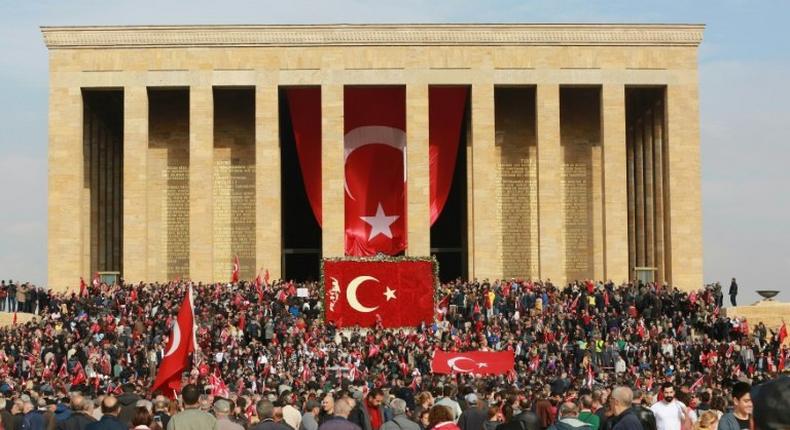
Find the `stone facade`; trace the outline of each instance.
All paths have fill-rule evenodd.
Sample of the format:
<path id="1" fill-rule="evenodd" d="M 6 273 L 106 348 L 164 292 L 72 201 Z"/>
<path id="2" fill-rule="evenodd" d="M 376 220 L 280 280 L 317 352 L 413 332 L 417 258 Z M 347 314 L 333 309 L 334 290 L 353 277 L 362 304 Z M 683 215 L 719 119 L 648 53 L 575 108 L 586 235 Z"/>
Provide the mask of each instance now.
<path id="1" fill-rule="evenodd" d="M 467 267 L 470 278 L 524 277 L 550 279 L 556 284 L 580 277 L 621 281 L 631 276 L 638 247 L 643 246 L 659 277 L 688 290 L 702 285 L 701 216 L 697 55 L 703 25 L 513 25 L 402 25 L 46 27 L 42 30 L 50 55 L 49 176 L 49 286 L 63 290 L 99 269 L 91 217 L 97 206 L 91 199 L 97 189 L 85 180 L 92 167 L 85 162 L 84 93 L 104 89 L 122 92 L 123 142 L 122 197 L 122 269 L 128 281 L 186 278 L 203 281 L 226 280 L 231 255 L 240 255 L 243 278 L 250 279 L 264 266 L 274 279 L 280 276 L 283 261 L 280 176 L 261 172 L 280 172 L 278 93 L 284 86 L 321 86 L 322 128 L 322 252 L 325 257 L 343 254 L 343 85 L 405 85 L 407 89 L 408 255 L 424 255 L 430 252 L 427 157 L 428 89 L 431 85 L 468 85 L 470 90 L 467 154 Z M 637 137 L 627 102 L 633 89 L 661 89 L 661 110 L 639 112 L 642 127 Z M 223 89 L 248 90 L 254 110 L 241 124 L 217 96 Z M 634 162 L 639 153 L 639 192 L 631 192 Z M 645 164 L 645 139 L 649 139 L 650 164 Z M 639 152 L 626 144 L 638 137 Z"/>

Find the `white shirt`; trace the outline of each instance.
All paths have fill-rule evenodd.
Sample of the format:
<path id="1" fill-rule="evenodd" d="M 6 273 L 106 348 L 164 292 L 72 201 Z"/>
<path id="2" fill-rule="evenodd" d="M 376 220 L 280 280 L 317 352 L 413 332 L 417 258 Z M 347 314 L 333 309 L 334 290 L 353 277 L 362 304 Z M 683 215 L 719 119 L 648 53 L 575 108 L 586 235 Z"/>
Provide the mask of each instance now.
<path id="1" fill-rule="evenodd" d="M 670 404 L 662 400 L 652 405 L 650 409 L 652 410 L 655 416 L 657 430 L 681 430 L 681 425 L 683 418 L 683 410 L 686 405 L 674 399 Z"/>

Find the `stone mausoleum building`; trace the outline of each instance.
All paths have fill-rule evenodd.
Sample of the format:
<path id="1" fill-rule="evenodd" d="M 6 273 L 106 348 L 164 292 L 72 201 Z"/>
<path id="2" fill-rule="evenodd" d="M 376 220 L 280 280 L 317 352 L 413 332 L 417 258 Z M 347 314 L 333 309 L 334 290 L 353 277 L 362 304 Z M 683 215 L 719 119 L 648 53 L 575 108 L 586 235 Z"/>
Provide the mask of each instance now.
<path id="1" fill-rule="evenodd" d="M 242 279 L 252 279 L 264 267 L 274 278 L 317 279 L 320 258 L 344 255 L 344 89 L 356 86 L 399 86 L 405 88 L 407 256 L 437 255 L 443 277 L 551 279 L 555 284 L 577 279 L 611 279 L 618 282 L 640 276 L 690 289 L 702 286 L 701 207 L 697 53 L 704 29 L 703 25 L 539 24 L 422 25 L 248 25 L 89 27 L 42 27 L 50 59 L 48 284 L 57 290 L 73 287 L 96 272 L 118 272 L 128 281 L 227 281 L 234 256 L 239 256 Z M 431 87 L 460 86 L 468 88 L 451 188 L 442 215 L 432 223 L 429 213 L 429 113 Z M 320 91 L 320 187 L 323 218 L 319 227 L 308 203 L 285 92 L 305 86 Z"/>

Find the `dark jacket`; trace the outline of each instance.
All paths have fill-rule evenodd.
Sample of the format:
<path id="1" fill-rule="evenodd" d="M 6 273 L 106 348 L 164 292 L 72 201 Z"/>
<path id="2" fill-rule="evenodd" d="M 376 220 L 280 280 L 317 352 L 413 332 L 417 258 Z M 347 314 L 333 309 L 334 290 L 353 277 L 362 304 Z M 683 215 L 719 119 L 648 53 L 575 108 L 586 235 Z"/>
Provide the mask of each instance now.
<path id="1" fill-rule="evenodd" d="M 512 417 L 510 421 L 497 426 L 496 430 L 540 430 L 541 423 L 539 417 L 533 412 L 529 411 L 525 411 Z"/>
<path id="2" fill-rule="evenodd" d="M 121 406 L 121 411 L 118 418 L 119 420 L 128 426 L 131 426 L 131 422 L 134 417 L 136 413 L 136 407 L 137 401 L 141 400 L 141 398 L 138 394 L 134 393 L 124 393 L 119 395 L 117 399 Z"/>
<path id="3" fill-rule="evenodd" d="M 357 425 L 347 419 L 340 417 L 332 417 L 319 426 L 319 430 L 361 430 L 361 428 Z M 271 430 L 269 429 L 254 429 L 257 430 Z"/>
<path id="4" fill-rule="evenodd" d="M 23 419 L 23 423 L 22 428 L 25 430 L 45 430 L 45 424 L 43 414 L 43 412 L 39 410 L 35 410 L 26 414 Z"/>
<path id="5" fill-rule="evenodd" d="M 275 422 L 271 419 L 267 419 L 260 422 L 254 426 L 249 429 L 251 430 L 292 430 L 291 427 L 281 422 Z"/>
<path id="6" fill-rule="evenodd" d="M 635 404 L 637 405 L 633 405 L 631 410 L 640 422 L 644 430 L 657 430 L 656 418 L 652 410 L 641 405 Z"/>
<path id="7" fill-rule="evenodd" d="M 371 423 L 370 415 L 366 406 L 367 399 L 363 399 L 356 404 L 356 405 L 349 414 L 348 420 L 358 426 L 363 430 L 380 430 L 378 429 L 373 429 Z M 390 418 L 387 413 L 387 412 L 383 406 L 379 406 L 379 411 L 382 418 L 382 424 Z"/>
<path id="8" fill-rule="evenodd" d="M 461 430 L 482 430 L 484 423 L 488 420 L 487 412 L 474 405 L 464 411 L 459 418 L 457 424 Z"/>
<path id="9" fill-rule="evenodd" d="M 155 413 L 154 414 L 154 421 L 156 421 L 156 417 L 159 417 L 159 420 L 163 429 L 166 429 L 170 419 L 170 415 L 165 412 L 160 411 Z"/>
<path id="10" fill-rule="evenodd" d="M 88 425 L 96 421 L 93 417 L 83 413 L 80 412 L 76 413 L 72 413 L 69 417 L 62 421 L 57 423 L 56 428 L 58 430 L 85 430 Z"/>
<path id="11" fill-rule="evenodd" d="M 85 427 L 86 430 L 128 430 L 129 427 L 121 422 L 118 418 L 110 415 L 103 415 L 99 421 L 92 422 Z"/>
<path id="12" fill-rule="evenodd" d="M 642 425 L 640 421 L 631 409 L 627 409 L 619 415 L 611 419 L 612 423 L 612 430 L 644 430 Z"/>

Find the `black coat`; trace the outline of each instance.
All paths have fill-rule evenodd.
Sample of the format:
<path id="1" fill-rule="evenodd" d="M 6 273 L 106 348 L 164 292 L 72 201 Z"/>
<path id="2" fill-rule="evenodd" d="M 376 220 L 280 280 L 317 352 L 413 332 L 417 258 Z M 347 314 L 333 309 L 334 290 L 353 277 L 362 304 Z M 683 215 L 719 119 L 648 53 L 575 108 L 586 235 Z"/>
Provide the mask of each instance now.
<path id="1" fill-rule="evenodd" d="M 642 425 L 640 421 L 630 408 L 624 411 L 624 412 L 617 416 L 612 418 L 611 423 L 612 425 L 611 430 L 645 430 Z"/>
<path id="2" fill-rule="evenodd" d="M 639 420 L 642 425 L 643 430 L 657 430 L 656 418 L 652 410 L 641 405 L 634 405 L 631 410 Z"/>
<path id="3" fill-rule="evenodd" d="M 93 417 L 83 413 L 72 413 L 68 418 L 56 424 L 56 430 L 85 430 L 89 423 L 97 422 Z"/>
<path id="4" fill-rule="evenodd" d="M 511 418 L 511 420 L 496 427 L 496 430 L 540 430 L 540 421 L 537 415 L 533 412 L 529 411 L 525 411 Z"/>

